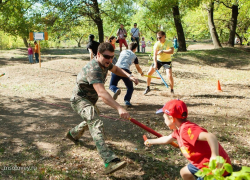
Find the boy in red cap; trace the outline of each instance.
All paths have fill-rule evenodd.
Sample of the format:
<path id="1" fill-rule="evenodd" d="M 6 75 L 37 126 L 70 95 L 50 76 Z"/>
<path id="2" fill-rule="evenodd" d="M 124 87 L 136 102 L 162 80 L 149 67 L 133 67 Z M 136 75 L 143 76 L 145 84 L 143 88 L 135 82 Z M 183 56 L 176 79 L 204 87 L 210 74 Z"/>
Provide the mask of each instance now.
<path id="1" fill-rule="evenodd" d="M 180 172 L 181 177 L 185 180 L 194 180 L 197 178 L 194 174 L 202 168 L 207 166 L 203 165 L 211 160 L 216 159 L 216 156 L 221 156 L 225 159 L 227 163 L 232 164 L 228 155 L 219 143 L 214 135 L 198 125 L 187 120 L 188 112 L 186 104 L 180 100 L 170 100 L 159 110 L 155 113 L 162 113 L 165 120 L 165 124 L 172 130 L 174 130 L 173 133 L 168 136 L 164 136 L 157 139 L 149 139 L 145 141 L 144 145 L 163 144 L 168 144 L 176 140 L 184 156 L 188 159 L 190 163 L 186 166 L 181 169 Z M 202 180 L 204 178 L 198 178 L 198 180 Z M 226 171 L 223 175 L 227 175 Z"/>

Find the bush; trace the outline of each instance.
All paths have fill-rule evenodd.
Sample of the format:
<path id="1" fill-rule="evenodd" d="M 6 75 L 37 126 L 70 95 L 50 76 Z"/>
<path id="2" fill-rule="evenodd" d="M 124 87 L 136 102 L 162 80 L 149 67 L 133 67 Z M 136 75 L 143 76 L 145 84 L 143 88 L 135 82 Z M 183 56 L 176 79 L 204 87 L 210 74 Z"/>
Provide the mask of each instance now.
<path id="1" fill-rule="evenodd" d="M 219 156 L 217 156 L 216 160 L 213 160 L 208 163 L 205 163 L 206 166 L 209 166 L 207 167 L 205 167 L 198 171 L 195 175 L 199 177 L 203 177 L 204 179 L 205 180 L 250 180 L 250 167 L 243 166 L 241 170 L 242 171 L 234 172 L 232 166 L 223 159 L 223 157 Z M 226 171 L 232 175 L 225 177 L 221 176 L 223 175 L 225 171 Z M 217 168 L 218 163 L 219 164 L 222 164 L 221 168 Z"/>

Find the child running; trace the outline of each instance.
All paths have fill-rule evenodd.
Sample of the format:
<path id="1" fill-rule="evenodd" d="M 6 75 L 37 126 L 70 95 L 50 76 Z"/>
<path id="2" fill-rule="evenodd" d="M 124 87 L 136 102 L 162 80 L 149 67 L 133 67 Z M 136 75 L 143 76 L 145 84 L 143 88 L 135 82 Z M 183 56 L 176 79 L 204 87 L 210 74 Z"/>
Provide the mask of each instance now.
<path id="1" fill-rule="evenodd" d="M 194 174 L 202 168 L 207 166 L 203 165 L 211 160 L 216 159 L 216 156 L 221 156 L 225 159 L 227 163 L 232 164 L 228 155 L 219 143 L 214 135 L 198 125 L 187 120 L 188 112 L 186 104 L 180 100 L 170 100 L 159 110 L 155 113 L 163 113 L 164 120 L 166 125 L 174 132 L 168 136 L 164 136 L 157 139 L 149 139 L 145 141 L 144 145 L 164 144 L 168 144 L 176 140 L 184 156 L 188 159 L 190 163 L 186 166 L 181 169 L 180 172 L 181 177 L 185 180 L 194 180 L 197 178 Z M 197 180 L 202 180 L 204 179 L 199 177 Z M 229 173 L 225 172 L 223 175 L 227 175 Z"/>
<path id="2" fill-rule="evenodd" d="M 123 50 L 120 54 L 120 55 L 116 64 L 116 66 L 122 69 L 131 75 L 128 77 L 117 75 L 113 73 L 111 77 L 109 89 L 114 93 L 113 98 L 115 101 L 117 98 L 119 94 L 120 96 L 121 90 L 116 86 L 118 86 L 118 82 L 122 79 L 127 89 L 126 96 L 125 94 L 124 100 L 126 107 L 131 107 L 132 105 L 130 102 L 134 90 L 132 81 L 128 78 L 133 77 L 132 73 L 130 70 L 130 66 L 133 64 L 135 64 L 135 66 L 138 72 L 143 76 L 143 73 L 141 67 L 139 66 L 139 62 L 137 57 L 135 54 L 136 49 L 137 47 L 137 43 L 135 42 L 133 42 L 129 44 L 129 50 Z"/>

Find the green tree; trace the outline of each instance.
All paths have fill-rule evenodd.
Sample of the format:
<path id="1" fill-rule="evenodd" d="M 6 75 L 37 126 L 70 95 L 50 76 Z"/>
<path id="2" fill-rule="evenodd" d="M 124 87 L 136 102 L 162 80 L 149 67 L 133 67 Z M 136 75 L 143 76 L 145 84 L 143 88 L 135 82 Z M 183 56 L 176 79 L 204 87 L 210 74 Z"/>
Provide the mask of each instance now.
<path id="1" fill-rule="evenodd" d="M 250 10 L 249 12 L 250 6 L 250 1 L 246 1 L 244 2 L 240 2 L 239 5 L 239 12 L 237 25 L 236 34 L 239 39 L 240 37 L 240 42 L 245 44 L 250 43 Z"/>
<path id="2" fill-rule="evenodd" d="M 67 36 L 71 39 L 73 39 L 77 42 L 77 46 L 80 47 L 81 47 L 81 44 L 84 39 L 88 39 L 89 34 L 93 33 L 94 34 L 98 32 L 92 27 L 94 27 L 93 22 L 92 25 L 90 25 L 88 24 L 92 22 L 84 21 L 86 20 L 84 19 L 80 21 L 77 25 L 78 26 L 72 26 L 70 29 L 70 31 Z"/>
<path id="3" fill-rule="evenodd" d="M 10 1 L 6 0 L 7 1 L 1 1 L 0 4 L 0 30 L 2 30 L 7 33 L 14 36 L 21 36 L 26 47 L 28 47 L 27 39 L 29 34 L 29 31 L 34 28 L 34 23 L 31 18 L 27 15 L 32 5 L 32 3 L 27 0 L 14 0 Z"/>
<path id="4" fill-rule="evenodd" d="M 230 9 L 231 9 L 231 17 L 229 23 L 229 25 L 230 33 L 228 42 L 229 46 L 234 47 L 234 42 L 236 30 L 237 24 L 237 20 L 239 12 L 237 11 L 239 11 L 238 6 L 238 2 L 237 0 L 232 2 L 231 0 L 227 0 L 223 1 L 218 1 L 218 2 L 223 4 L 226 7 Z"/>
<path id="5" fill-rule="evenodd" d="M 118 17 L 121 19 L 125 19 L 125 17 L 124 13 L 121 14 L 120 12 L 125 12 L 124 10 L 122 11 L 116 11 L 124 8 L 127 12 L 129 9 L 128 2 L 132 3 L 132 0 L 121 1 L 121 0 L 116 1 L 108 0 L 104 1 L 92 0 L 62 0 L 59 2 L 56 0 L 43 0 L 44 5 L 48 7 L 53 6 L 60 13 L 59 17 L 63 19 L 65 23 L 69 22 L 76 21 L 80 18 L 86 17 L 85 18 L 94 22 L 98 30 L 98 33 L 99 41 L 103 43 L 104 37 L 103 16 L 108 16 L 109 20 L 116 21 L 117 21 Z M 107 7 L 114 7 L 111 9 L 107 9 Z"/>
<path id="6" fill-rule="evenodd" d="M 149 16 L 154 17 L 155 17 L 153 23 L 152 21 L 147 23 L 146 24 L 151 31 L 156 31 L 151 27 L 155 27 L 157 28 L 158 26 L 154 24 L 156 20 L 156 22 L 160 22 L 160 20 L 164 19 L 166 24 L 166 21 L 172 21 L 171 19 L 175 20 L 174 21 L 174 27 L 175 27 L 178 38 L 179 46 L 179 51 L 186 51 L 186 43 L 185 36 L 182 23 L 182 19 L 183 15 L 179 12 L 181 8 L 183 13 L 184 12 L 186 11 L 183 9 L 190 8 L 194 8 L 198 6 L 199 6 L 200 2 L 199 0 L 192 0 L 188 1 L 184 0 L 167 0 L 157 1 L 151 0 L 147 0 L 145 1 L 140 1 L 140 4 L 144 7 L 148 8 Z"/>

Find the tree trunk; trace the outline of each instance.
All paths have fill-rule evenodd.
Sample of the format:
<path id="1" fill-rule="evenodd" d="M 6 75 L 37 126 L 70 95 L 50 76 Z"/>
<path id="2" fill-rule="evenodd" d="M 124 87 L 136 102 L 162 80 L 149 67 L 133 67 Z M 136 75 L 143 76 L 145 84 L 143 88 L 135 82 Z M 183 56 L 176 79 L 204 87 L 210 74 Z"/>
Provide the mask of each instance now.
<path id="1" fill-rule="evenodd" d="M 98 29 L 99 41 L 101 44 L 104 40 L 104 36 L 103 27 L 103 23 L 101 18 L 96 19 L 94 20 L 96 24 Z"/>
<path id="2" fill-rule="evenodd" d="M 25 47 L 29 48 L 28 47 L 27 37 L 26 39 L 26 37 L 22 37 L 23 41 L 25 45 Z"/>
<path id="3" fill-rule="evenodd" d="M 208 12 L 208 22 L 209 28 L 213 43 L 215 48 L 220 48 L 222 47 L 220 42 L 218 36 L 214 22 L 213 15 L 214 6 L 214 2 L 211 2 L 209 5 L 208 10 L 207 8 Z"/>
<path id="4" fill-rule="evenodd" d="M 81 36 L 78 43 L 78 47 L 81 47 L 81 43 L 83 36 Z"/>
<path id="5" fill-rule="evenodd" d="M 100 12 L 98 4 L 98 0 L 94 0 L 92 1 L 93 3 L 93 7 L 94 13 L 92 17 L 91 17 L 96 24 L 98 29 L 99 41 L 100 43 L 104 41 L 104 37 L 103 26 L 103 22 L 100 15 Z"/>
<path id="6" fill-rule="evenodd" d="M 185 36 L 184 33 L 182 25 L 179 11 L 179 7 L 178 6 L 174 6 L 172 9 L 173 11 L 173 15 L 176 29 L 177 33 L 179 46 L 178 51 L 187 51 L 186 46 Z"/>
<path id="7" fill-rule="evenodd" d="M 230 32 L 229 39 L 228 43 L 230 47 L 234 47 L 234 43 L 236 30 L 237 24 L 238 10 L 238 6 L 234 5 L 232 7 L 232 14 L 230 22 Z"/>

